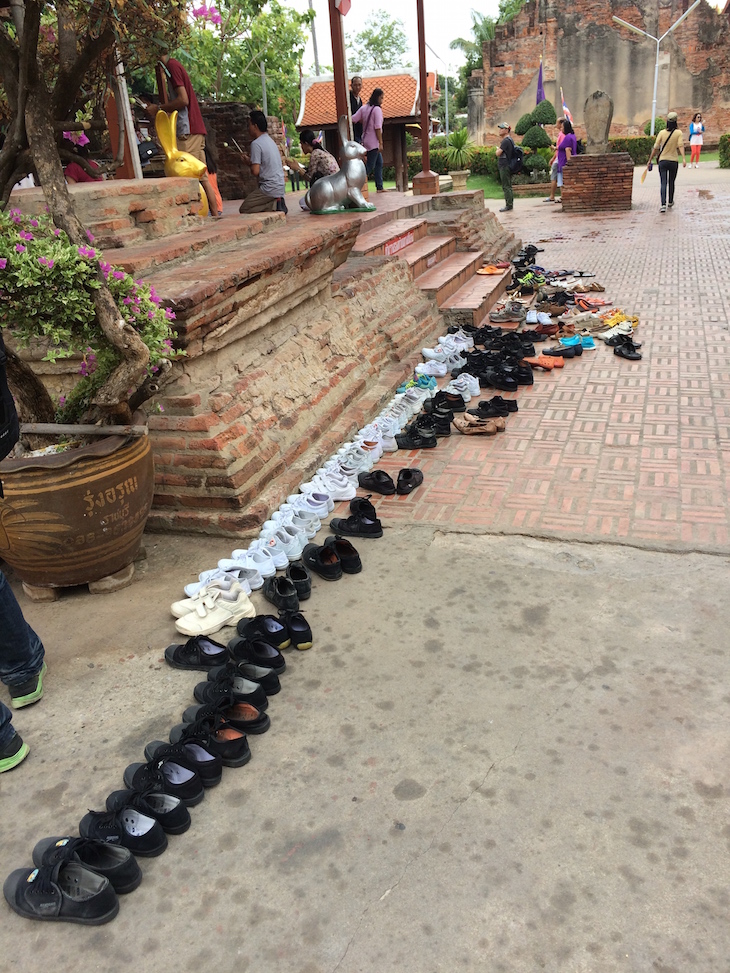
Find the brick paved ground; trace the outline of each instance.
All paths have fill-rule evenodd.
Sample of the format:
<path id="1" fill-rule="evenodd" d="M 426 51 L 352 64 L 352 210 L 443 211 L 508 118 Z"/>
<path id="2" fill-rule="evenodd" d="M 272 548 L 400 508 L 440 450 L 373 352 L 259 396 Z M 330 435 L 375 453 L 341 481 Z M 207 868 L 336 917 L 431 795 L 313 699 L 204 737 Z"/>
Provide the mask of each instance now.
<path id="1" fill-rule="evenodd" d="M 560 207 L 533 200 L 517 200 L 513 214 L 502 214 L 505 224 L 526 242 L 537 242 L 546 249 L 540 257 L 546 267 L 592 269 L 616 305 L 639 316 L 643 361 L 632 363 L 617 357 L 604 344 L 550 373 L 535 372 L 535 386 L 518 391 L 520 412 L 509 419 L 507 432 L 493 439 L 454 435 L 432 451 L 392 455 L 380 465 L 392 471 L 404 465 L 420 465 L 427 477 L 423 490 L 390 503 L 390 523 L 416 521 L 458 529 L 625 543 L 672 550 L 727 551 L 730 524 L 726 494 L 730 477 L 730 288 L 726 276 L 730 270 L 730 173 L 709 162 L 700 169 L 679 170 L 675 210 L 663 217 L 659 212 L 658 177 L 653 172 L 642 187 L 635 171 L 634 208 L 630 213 L 594 217 L 565 215 Z"/>

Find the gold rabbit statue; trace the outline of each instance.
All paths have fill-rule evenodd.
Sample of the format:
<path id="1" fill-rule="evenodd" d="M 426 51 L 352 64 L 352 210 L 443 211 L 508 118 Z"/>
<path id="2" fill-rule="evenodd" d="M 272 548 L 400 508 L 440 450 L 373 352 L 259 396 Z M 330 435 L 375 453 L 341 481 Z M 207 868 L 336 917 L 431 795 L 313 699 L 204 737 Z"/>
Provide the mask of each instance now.
<path id="1" fill-rule="evenodd" d="M 174 110 L 169 116 L 166 112 L 159 110 L 155 116 L 155 125 L 158 138 L 166 155 L 166 160 L 164 166 L 165 175 L 169 177 L 175 176 L 200 179 L 206 170 L 206 165 L 187 152 L 178 150 L 177 143 L 176 128 L 178 112 Z M 209 209 L 207 196 L 201 184 L 200 188 L 201 208 L 198 214 L 203 217 L 208 215 Z"/>

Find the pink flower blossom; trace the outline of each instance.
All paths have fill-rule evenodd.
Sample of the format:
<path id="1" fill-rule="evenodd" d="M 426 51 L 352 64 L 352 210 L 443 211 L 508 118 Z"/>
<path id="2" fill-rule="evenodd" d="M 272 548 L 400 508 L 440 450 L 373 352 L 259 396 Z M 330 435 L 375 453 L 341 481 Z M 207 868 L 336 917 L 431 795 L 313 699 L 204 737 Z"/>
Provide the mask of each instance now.
<path id="1" fill-rule="evenodd" d="M 39 224 L 37 220 L 33 219 L 30 220 L 30 225 L 35 228 L 38 228 Z"/>
<path id="2" fill-rule="evenodd" d="M 64 131 L 63 136 L 74 144 L 79 146 L 83 146 L 89 143 L 89 139 L 83 131 L 78 132 Z"/>
<path id="3" fill-rule="evenodd" d="M 0 270 L 4 270 L 6 268 L 7 264 L 7 259 L 5 258 L 0 258 Z M 153 312 L 150 312 L 151 316 L 154 316 Z"/>
<path id="4" fill-rule="evenodd" d="M 33 234 L 27 231 L 21 230 L 18 236 L 23 240 L 28 241 L 32 241 L 34 238 Z"/>
<path id="5" fill-rule="evenodd" d="M 122 271 L 116 270 L 114 271 L 113 272 L 113 277 L 118 280 L 123 280 L 126 274 Z"/>
<path id="6" fill-rule="evenodd" d="M 91 231 L 87 229 L 86 234 L 87 238 L 90 243 L 94 243 L 95 239 L 95 238 Z"/>
<path id="7" fill-rule="evenodd" d="M 177 317 L 176 316 L 175 312 L 170 309 L 172 308 L 165 308 L 165 317 L 169 320 L 173 320 Z"/>
<path id="8" fill-rule="evenodd" d="M 53 232 L 55 237 L 57 237 L 58 238 L 61 234 L 61 230 L 58 228 L 54 228 Z"/>
<path id="9" fill-rule="evenodd" d="M 96 251 L 92 248 L 81 245 L 77 249 L 79 256 L 88 258 L 92 258 L 96 257 Z"/>
<path id="10" fill-rule="evenodd" d="M 55 263 L 53 259 L 41 256 L 38 259 L 39 264 L 48 268 L 48 269 L 52 269 Z"/>
<path id="11" fill-rule="evenodd" d="M 59 398 L 59 404 L 62 408 L 65 405 L 66 401 L 66 396 L 62 394 Z"/>
<path id="12" fill-rule="evenodd" d="M 153 320 L 155 316 L 155 312 L 151 310 L 147 312 L 148 319 Z M 4 268 L 0 266 L 0 269 L 4 269 Z"/>
<path id="13" fill-rule="evenodd" d="M 21 244 L 17 244 L 15 247 L 16 252 L 21 253 L 26 252 L 26 247 Z"/>

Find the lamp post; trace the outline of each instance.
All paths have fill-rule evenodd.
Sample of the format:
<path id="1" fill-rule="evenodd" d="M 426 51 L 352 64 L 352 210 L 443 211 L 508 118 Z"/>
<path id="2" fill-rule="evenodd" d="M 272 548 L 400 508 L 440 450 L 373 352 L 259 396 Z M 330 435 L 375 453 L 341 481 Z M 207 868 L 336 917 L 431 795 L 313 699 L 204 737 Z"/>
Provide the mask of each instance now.
<path id="1" fill-rule="evenodd" d="M 449 134 L 449 111 L 448 88 L 448 73 L 444 75 L 445 89 L 445 135 L 448 140 Z M 443 64 L 447 72 L 450 68 L 427 42 L 426 46 L 431 53 Z"/>
<path id="2" fill-rule="evenodd" d="M 651 125 L 651 135 L 655 135 L 655 128 L 657 93 L 659 63 L 660 43 L 681 24 L 701 2 L 701 0 L 696 0 L 687 10 L 662 36 L 658 38 L 646 31 L 614 15 L 611 19 L 616 23 L 636 33 L 646 37 L 652 40 L 656 43 L 656 53 L 653 94 Z"/>

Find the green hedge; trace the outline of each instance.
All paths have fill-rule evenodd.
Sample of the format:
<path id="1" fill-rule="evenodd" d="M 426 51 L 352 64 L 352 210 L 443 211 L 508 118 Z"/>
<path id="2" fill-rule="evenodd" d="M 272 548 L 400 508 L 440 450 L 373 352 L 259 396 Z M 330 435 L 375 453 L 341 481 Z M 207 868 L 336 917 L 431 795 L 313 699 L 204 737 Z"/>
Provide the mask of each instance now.
<path id="1" fill-rule="evenodd" d="M 498 181 L 497 161 L 494 147 L 477 147 L 474 152 L 474 157 L 469 166 L 470 171 L 476 175 L 486 175 Z M 430 153 L 430 162 L 431 170 L 442 176 L 449 172 L 446 158 L 446 151 L 442 149 L 432 149 Z M 421 152 L 416 152 L 407 152 L 409 180 L 421 170 Z M 384 180 L 395 180 L 395 170 L 393 166 L 385 166 L 383 172 Z"/>
<path id="2" fill-rule="evenodd" d="M 720 138 L 719 145 L 719 166 L 722 168 L 730 168 L 730 134 L 725 134 Z"/>
<path id="3" fill-rule="evenodd" d="M 645 165 L 648 161 L 655 139 L 651 137 L 638 136 L 640 137 L 633 137 L 613 138 L 608 141 L 612 152 L 629 152 L 635 165 Z"/>

